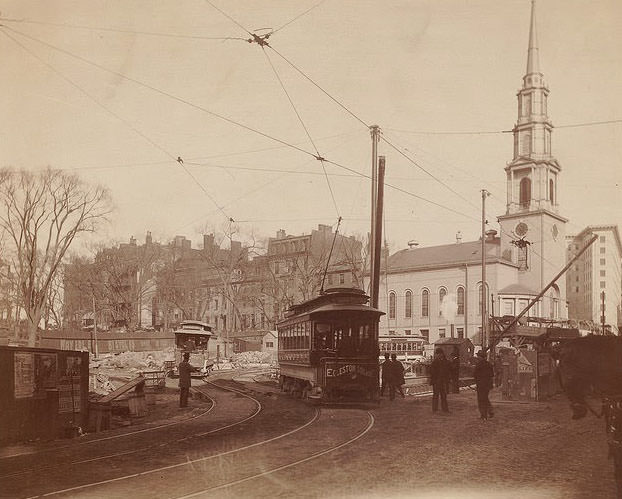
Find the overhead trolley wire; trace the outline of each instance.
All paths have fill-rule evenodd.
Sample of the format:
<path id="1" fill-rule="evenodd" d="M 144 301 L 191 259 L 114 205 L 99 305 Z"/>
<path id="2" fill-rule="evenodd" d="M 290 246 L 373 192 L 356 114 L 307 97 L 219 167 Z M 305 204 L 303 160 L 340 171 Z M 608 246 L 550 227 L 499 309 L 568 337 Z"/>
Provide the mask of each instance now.
<path id="1" fill-rule="evenodd" d="M 400 129 L 386 128 L 386 130 L 390 131 L 413 134 L 428 135 L 475 135 L 498 134 L 506 134 L 513 133 L 513 130 L 474 131 L 419 131 Z M 552 128 L 556 129 L 571 128 L 605 125 L 622 123 L 622 119 L 611 119 L 613 120 L 608 120 L 589 122 L 583 122 L 574 124 L 556 125 Z"/>
<path id="2" fill-rule="evenodd" d="M 69 83 L 105 111 L 123 123 L 129 128 L 153 146 L 162 152 L 174 161 L 178 162 L 187 173 L 225 217 L 230 218 L 220 205 L 217 203 L 213 197 L 185 166 L 178 156 L 176 159 L 175 156 L 163 147 L 154 141 L 135 127 L 128 121 L 98 101 L 95 97 L 85 90 L 72 80 L 63 74 L 50 64 L 45 61 L 35 53 L 19 41 L 4 30 L 0 30 L 3 34 L 53 72 Z"/>
<path id="3" fill-rule="evenodd" d="M 229 123 L 264 137 L 317 159 L 316 154 L 256 129 L 219 114 L 146 83 L 101 65 L 64 49 L 5 25 L 0 25 L 0 27 L 27 38 L 103 71 L 112 74 L 174 100 L 182 103 Z M 475 218 L 431 200 L 425 198 L 389 183 L 385 183 L 386 186 L 407 195 L 462 216 L 477 221 Z M 324 93 L 332 100 L 367 127 L 364 121 L 334 98 L 277 51 L 275 52 Z M 332 164 L 360 176 L 371 179 L 371 176 L 325 158 L 326 163 Z"/>
<path id="4" fill-rule="evenodd" d="M 449 207 L 423 197 L 418 195 L 399 187 L 389 183 L 385 182 L 384 185 L 397 191 L 425 202 L 446 210 L 478 222 L 478 219 L 470 216 L 464 213 L 453 209 Z M 371 179 L 371 175 L 366 174 L 358 171 L 354 169 L 335 162 L 327 159 L 326 162 L 333 165 L 351 172 L 355 173 L 355 174 L 368 179 Z"/>
<path id="5" fill-rule="evenodd" d="M 287 58 L 272 46 L 267 46 L 286 62 L 294 69 L 329 98 L 330 99 L 349 114 L 362 124 L 369 130 L 369 125 L 361 118 L 352 111 L 329 93 L 322 87 Z"/>
<path id="6" fill-rule="evenodd" d="M 44 21 L 40 21 L 24 19 L 13 19 L 0 17 L 0 22 L 10 22 L 24 24 L 28 24 L 45 25 L 75 29 L 80 29 L 94 31 L 109 32 L 126 34 L 141 35 L 156 36 L 172 38 L 206 40 L 217 40 L 221 41 L 230 40 L 234 40 L 247 41 L 242 37 L 211 37 L 207 36 L 167 33 L 145 31 L 139 31 L 126 29 L 105 27 L 101 27 L 63 23 L 59 23 Z"/>
<path id="7" fill-rule="evenodd" d="M 332 200 L 338 217 L 340 217 L 339 209 L 336 200 L 330 181 L 328 177 L 324 163 L 325 160 L 319 152 L 317 147 L 307 127 L 302 118 L 289 93 L 268 54 L 262 45 L 262 50 L 265 56 L 288 100 L 291 106 L 306 134 L 313 147 L 316 152 L 316 159 L 320 161 Z"/>
<path id="8" fill-rule="evenodd" d="M 418 168 L 452 192 L 454 194 L 472 206 L 476 209 L 479 209 L 473 202 L 461 194 L 456 191 L 446 183 L 437 177 L 422 166 L 390 141 L 383 135 L 381 135 L 381 139 L 388 145 L 411 163 Z"/>
<path id="9" fill-rule="evenodd" d="M 207 3 L 224 16 L 251 36 L 253 36 L 253 34 L 240 23 L 232 17 L 212 3 L 210 0 L 205 0 Z"/>
<path id="10" fill-rule="evenodd" d="M 42 44 L 62 53 L 108 73 L 113 74 L 171 99 L 182 103 L 216 118 L 254 133 L 311 156 L 316 157 L 314 153 L 263 132 L 252 127 L 239 122 L 193 103 L 187 100 L 159 89 L 151 85 L 96 63 L 66 50 L 7 26 L 0 26 L 29 39 Z"/>
<path id="11" fill-rule="evenodd" d="M 295 17 L 275 30 L 273 30 L 269 33 L 270 35 L 274 34 L 291 24 L 305 15 L 325 2 L 327 0 L 321 0 L 321 1 L 311 7 L 305 11 Z"/>

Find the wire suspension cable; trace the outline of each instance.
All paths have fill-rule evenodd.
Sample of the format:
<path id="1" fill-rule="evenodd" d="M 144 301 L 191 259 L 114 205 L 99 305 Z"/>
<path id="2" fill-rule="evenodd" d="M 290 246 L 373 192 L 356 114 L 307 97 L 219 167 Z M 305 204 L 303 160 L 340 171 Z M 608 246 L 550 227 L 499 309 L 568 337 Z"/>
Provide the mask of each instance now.
<path id="1" fill-rule="evenodd" d="M 247 29 L 240 23 L 232 17 L 222 10 L 215 5 L 209 0 L 205 0 L 206 2 L 216 10 L 243 30 L 247 33 L 252 36 L 252 33 Z"/>
<path id="2" fill-rule="evenodd" d="M 305 11 L 295 17 L 289 21 L 278 28 L 270 32 L 270 35 L 274 34 L 291 24 L 305 15 L 325 2 L 327 0 L 321 0 L 321 1 L 311 7 Z"/>
<path id="3" fill-rule="evenodd" d="M 503 130 L 481 131 L 429 131 L 419 130 L 421 131 L 389 128 L 385 128 L 385 130 L 412 134 L 429 135 L 475 135 L 498 134 L 506 134 L 513 133 L 513 130 Z M 556 125 L 553 129 L 584 127 L 622 123 L 622 119 L 613 119 L 611 120 L 607 120 L 591 122 L 585 122 L 573 124 L 561 125 Z"/>
<path id="4" fill-rule="evenodd" d="M 246 41 L 246 39 L 242 37 L 211 37 L 196 35 L 191 35 L 153 32 L 147 31 L 136 31 L 127 29 L 89 26 L 63 23 L 59 23 L 44 21 L 40 21 L 24 19 L 17 19 L 1 18 L 0 16 L 0 21 L 5 22 L 10 22 L 24 24 L 46 25 L 60 27 L 75 29 L 81 29 L 93 31 L 98 31 L 128 34 L 155 36 L 174 38 L 206 40 L 218 40 L 222 41 L 227 40 L 235 40 Z"/>
<path id="5" fill-rule="evenodd" d="M 157 93 L 201 111 L 209 115 L 254 133 L 311 156 L 316 157 L 314 153 L 263 132 L 247 125 L 241 123 L 200 106 L 182 98 L 159 89 L 151 85 L 126 75 L 117 71 L 112 70 L 78 55 L 31 36 L 7 26 L 3 26 L 4 28 L 20 35 L 26 38 L 42 44 L 57 51 L 76 59 L 87 64 L 136 84 Z"/>
<path id="6" fill-rule="evenodd" d="M 272 70 L 287 98 L 291 106 L 306 134 L 313 147 L 316 152 L 316 158 L 320 161 L 331 197 L 337 214 L 339 217 L 339 210 L 331 184 L 324 165 L 324 159 L 320 153 L 311 135 L 300 114 L 275 67 L 271 59 L 263 46 L 262 47 L 263 52 Z"/>
<path id="7" fill-rule="evenodd" d="M 461 194 L 456 191 L 451 187 L 433 174 L 419 164 L 413 159 L 396 146 L 385 137 L 381 135 L 381 139 L 402 156 L 415 166 L 449 190 L 454 194 L 472 206 L 476 209 L 479 209 L 473 202 Z"/>
<path id="8" fill-rule="evenodd" d="M 98 101 L 95 97 L 85 90 L 72 80 L 63 74 L 50 64 L 45 61 L 40 57 L 4 30 L 2 30 L 2 33 L 29 54 L 36 59 L 54 73 L 66 81 L 97 105 L 115 118 L 123 123 L 134 132 L 145 140 L 150 144 L 165 154 L 172 160 L 178 162 L 186 172 L 201 189 L 215 206 L 220 210 L 225 217 L 229 217 L 211 195 L 186 167 L 182 162 L 171 153 L 135 127 L 128 121 Z"/>
<path id="9" fill-rule="evenodd" d="M 475 221 L 479 221 L 479 218 L 470 216 L 463 212 L 458 211 L 446 206 L 418 195 L 392 184 L 384 182 L 385 187 L 389 187 L 397 191 L 425 202 L 451 212 Z M 356 170 L 327 159 L 326 162 L 362 177 L 364 177 L 371 180 L 371 175 L 360 172 Z"/>
<path id="10" fill-rule="evenodd" d="M 293 63 L 282 54 L 278 51 L 272 46 L 268 47 L 278 55 L 300 74 L 323 93 L 340 107 L 362 124 L 369 130 L 369 126 L 367 123 L 329 93 L 306 74 Z"/>

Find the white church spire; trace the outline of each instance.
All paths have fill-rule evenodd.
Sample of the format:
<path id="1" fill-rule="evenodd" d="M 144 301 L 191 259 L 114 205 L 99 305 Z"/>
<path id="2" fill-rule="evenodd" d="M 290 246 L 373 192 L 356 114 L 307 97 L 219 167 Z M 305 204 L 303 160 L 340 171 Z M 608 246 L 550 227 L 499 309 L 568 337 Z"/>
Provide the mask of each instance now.
<path id="1" fill-rule="evenodd" d="M 526 74 L 529 75 L 535 73 L 540 73 L 539 62 L 539 58 L 537 38 L 536 17 L 536 0 L 532 0 L 530 29 L 529 38 L 528 54 Z"/>

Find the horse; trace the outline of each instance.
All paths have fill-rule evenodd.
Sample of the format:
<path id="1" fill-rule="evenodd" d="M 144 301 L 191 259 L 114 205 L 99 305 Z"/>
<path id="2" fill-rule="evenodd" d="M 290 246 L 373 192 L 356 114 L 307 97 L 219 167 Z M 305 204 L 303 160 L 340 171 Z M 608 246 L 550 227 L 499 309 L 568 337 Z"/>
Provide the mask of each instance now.
<path id="1" fill-rule="evenodd" d="M 585 417 L 589 411 L 597 417 L 605 416 L 605 426 L 608 437 L 609 456 L 613 458 L 615 478 L 618 491 L 618 497 L 622 498 L 622 336 L 599 336 L 590 335 L 566 341 L 550 353 L 558 360 L 557 372 L 561 386 L 570 401 L 573 420 Z M 587 399 L 591 394 L 601 398 L 600 413 L 593 409 Z"/>

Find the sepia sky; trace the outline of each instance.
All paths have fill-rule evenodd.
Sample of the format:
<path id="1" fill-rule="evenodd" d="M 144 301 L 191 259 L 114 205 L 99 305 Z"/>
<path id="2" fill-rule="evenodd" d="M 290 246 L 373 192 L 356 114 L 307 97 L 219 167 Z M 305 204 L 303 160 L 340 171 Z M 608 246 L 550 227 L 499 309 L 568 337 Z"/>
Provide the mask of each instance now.
<path id="1" fill-rule="evenodd" d="M 307 233 L 319 223 L 333 225 L 341 214 L 343 232 L 360 235 L 369 231 L 371 142 L 368 125 L 377 124 L 394 149 L 382 140 L 378 151 L 387 161 L 385 200 L 386 236 L 393 252 L 414 238 L 424 246 L 453 242 L 458 230 L 467 241 L 480 235 L 481 188 L 491 191 L 487 206 L 492 229 L 496 227 L 496 216 L 505 213 L 505 166 L 512 156 L 512 129 L 517 117 L 516 93 L 525 74 L 531 1 L 527 0 L 261 0 L 166 0 L 0 0 L 0 165 L 36 170 L 48 166 L 74 172 L 86 181 L 109 186 L 116 208 L 110 224 L 98 236 L 107 240 L 143 239 L 147 230 L 163 242 L 180 233 L 196 241 L 204 229 L 220 230 L 232 217 L 243 234 L 272 235 L 281 228 L 292 234 Z M 577 233 L 587 224 L 622 223 L 622 3 L 618 0 L 538 0 L 537 13 L 540 65 L 550 90 L 548 111 L 554 126 L 552 149 L 562 168 L 559 192 L 560 214 L 570 219 L 566 233 Z M 265 33 L 275 29 L 266 48 L 245 41 L 250 32 Z M 313 154 L 330 160 L 323 167 Z"/>

